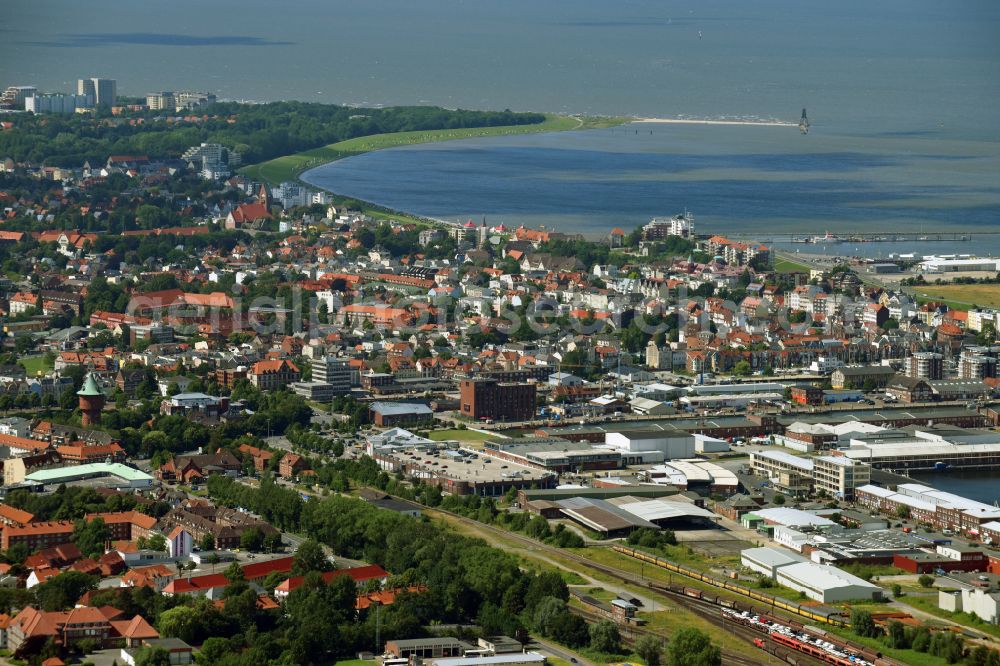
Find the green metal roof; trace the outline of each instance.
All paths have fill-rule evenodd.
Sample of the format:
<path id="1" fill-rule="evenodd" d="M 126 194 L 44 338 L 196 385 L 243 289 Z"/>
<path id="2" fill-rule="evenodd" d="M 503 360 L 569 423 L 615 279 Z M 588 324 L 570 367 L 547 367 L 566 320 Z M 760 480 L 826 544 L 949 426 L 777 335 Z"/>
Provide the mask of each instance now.
<path id="1" fill-rule="evenodd" d="M 96 382 L 91 374 L 88 374 L 80 391 L 78 391 L 77 395 L 82 396 L 101 396 L 103 394 Z"/>
<path id="2" fill-rule="evenodd" d="M 81 465 L 47 469 L 34 472 L 25 476 L 26 480 L 47 484 L 103 475 L 113 475 L 128 481 L 152 481 L 152 477 L 141 471 L 120 463 L 91 463 Z"/>

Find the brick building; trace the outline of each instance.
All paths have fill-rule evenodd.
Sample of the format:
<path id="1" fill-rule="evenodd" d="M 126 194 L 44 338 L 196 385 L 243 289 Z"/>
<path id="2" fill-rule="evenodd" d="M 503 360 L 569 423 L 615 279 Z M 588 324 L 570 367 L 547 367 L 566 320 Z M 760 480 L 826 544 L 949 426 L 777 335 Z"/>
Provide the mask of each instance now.
<path id="1" fill-rule="evenodd" d="M 804 387 L 792 387 L 790 390 L 791 401 L 803 405 L 823 405 L 824 392 L 822 388 L 813 386 L 806 386 Z"/>
<path id="2" fill-rule="evenodd" d="M 225 388 L 232 388 L 237 381 L 247 378 L 248 373 L 245 367 L 234 368 L 216 369 L 214 373 L 214 379 L 216 383 Z"/>
<path id="3" fill-rule="evenodd" d="M 21 526 L 9 526 L 4 528 L 0 542 L 3 550 L 7 550 L 12 546 L 18 543 L 22 543 L 26 545 L 30 552 L 69 542 L 73 533 L 74 525 L 73 521 L 51 521 L 32 523 Z"/>
<path id="4" fill-rule="evenodd" d="M 277 360 L 259 361 L 253 365 L 248 375 L 251 384 L 261 390 L 272 390 L 282 388 L 300 379 L 301 373 L 295 364 L 285 359 Z"/>
<path id="5" fill-rule="evenodd" d="M 114 442 L 106 445 L 65 445 L 56 447 L 56 451 L 66 465 L 79 465 L 93 463 L 124 463 L 126 459 L 126 453 L 118 443 Z"/>
<path id="6" fill-rule="evenodd" d="M 516 421 L 532 419 L 536 410 L 536 386 L 532 384 L 515 384 L 501 383 L 494 379 L 466 378 L 460 382 L 460 407 L 462 415 L 477 420 L 487 419 Z"/>
<path id="7" fill-rule="evenodd" d="M 183 508 L 179 507 L 172 510 L 160 520 L 161 531 L 167 532 L 176 527 L 181 526 L 190 533 L 195 543 L 199 543 L 207 535 L 212 535 L 216 549 L 240 548 L 241 537 L 245 531 L 256 528 L 265 536 L 277 534 L 277 530 L 268 523 L 238 511 L 210 506 L 191 506 Z"/>
<path id="8" fill-rule="evenodd" d="M 89 522 L 97 518 L 103 519 L 111 533 L 111 540 L 122 540 L 133 541 L 141 537 L 148 538 L 153 532 L 157 523 L 156 519 L 150 516 L 135 510 L 131 511 L 87 514 L 85 519 Z"/>
<path id="9" fill-rule="evenodd" d="M 279 473 L 282 478 L 289 479 L 297 477 L 304 471 L 308 469 L 308 463 L 303 457 L 297 454 L 288 452 L 284 455 L 279 462 Z"/>

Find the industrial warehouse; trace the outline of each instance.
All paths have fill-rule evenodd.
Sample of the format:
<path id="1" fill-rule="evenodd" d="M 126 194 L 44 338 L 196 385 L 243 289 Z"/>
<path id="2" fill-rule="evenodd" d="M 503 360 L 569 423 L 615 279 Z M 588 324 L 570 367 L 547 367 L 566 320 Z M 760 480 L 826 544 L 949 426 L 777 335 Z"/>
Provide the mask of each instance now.
<path id="1" fill-rule="evenodd" d="M 587 497 L 573 497 L 555 501 L 563 514 L 583 526 L 600 533 L 607 538 L 626 536 L 633 531 L 641 528 L 656 529 L 681 526 L 686 528 L 714 526 L 718 516 L 707 510 L 686 502 L 625 496 L 606 500 Z"/>
<path id="2" fill-rule="evenodd" d="M 741 554 L 741 562 L 745 567 L 758 572 L 780 584 L 803 593 L 809 598 L 822 603 L 832 603 L 853 600 L 881 600 L 883 592 L 880 587 L 835 567 L 816 563 L 790 552 L 773 548 L 763 547 L 744 550 Z"/>

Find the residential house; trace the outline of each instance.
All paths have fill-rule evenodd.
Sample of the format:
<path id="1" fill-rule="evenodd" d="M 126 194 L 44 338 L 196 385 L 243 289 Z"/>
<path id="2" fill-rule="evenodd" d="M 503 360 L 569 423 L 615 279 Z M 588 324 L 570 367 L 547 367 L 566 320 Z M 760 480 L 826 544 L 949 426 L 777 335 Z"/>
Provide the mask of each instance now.
<path id="1" fill-rule="evenodd" d="M 115 375 L 115 386 L 130 398 L 134 397 L 138 388 L 146 378 L 146 371 L 143 369 L 122 369 Z"/>
<path id="2" fill-rule="evenodd" d="M 297 454 L 289 452 L 282 457 L 279 463 L 279 473 L 282 478 L 291 479 L 298 477 L 304 471 L 308 469 L 308 462 L 301 456 Z"/>
<path id="3" fill-rule="evenodd" d="M 292 383 L 300 381 L 301 373 L 296 365 L 286 359 L 259 361 L 252 366 L 248 374 L 249 379 L 252 385 L 261 390 L 272 390 L 282 388 Z"/>

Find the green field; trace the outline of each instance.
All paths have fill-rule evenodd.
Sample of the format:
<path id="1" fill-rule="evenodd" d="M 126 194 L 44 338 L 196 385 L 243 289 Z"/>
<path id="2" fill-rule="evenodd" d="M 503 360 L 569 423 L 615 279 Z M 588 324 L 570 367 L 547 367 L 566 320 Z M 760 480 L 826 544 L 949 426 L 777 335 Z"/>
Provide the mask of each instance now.
<path id="1" fill-rule="evenodd" d="M 468 430 L 456 429 L 443 430 L 433 431 L 428 434 L 428 438 L 435 441 L 442 441 L 451 440 L 477 442 L 495 439 L 493 436 L 480 432 Z"/>
<path id="2" fill-rule="evenodd" d="M 913 287 L 915 294 L 920 301 L 934 300 L 943 301 L 953 309 L 966 310 L 973 306 L 990 307 L 1000 307 L 1000 284 L 944 284 L 942 285 L 921 285 Z"/>
<path id="3" fill-rule="evenodd" d="M 241 173 L 253 179 L 271 184 L 294 180 L 304 171 L 332 161 L 381 149 L 426 143 L 472 138 L 608 127 L 623 123 L 626 119 L 612 118 L 585 118 L 548 114 L 544 122 L 538 124 L 472 128 L 447 129 L 389 133 L 354 138 L 296 154 L 284 156 L 240 169 Z"/>
<path id="4" fill-rule="evenodd" d="M 774 259 L 774 269 L 778 272 L 786 273 L 801 272 L 808 273 L 812 270 L 808 265 L 779 256 Z"/>
<path id="5" fill-rule="evenodd" d="M 37 375 L 39 371 L 45 373 L 53 369 L 53 363 L 43 355 L 32 356 L 19 359 L 18 363 L 25 367 L 26 373 L 30 376 Z"/>

